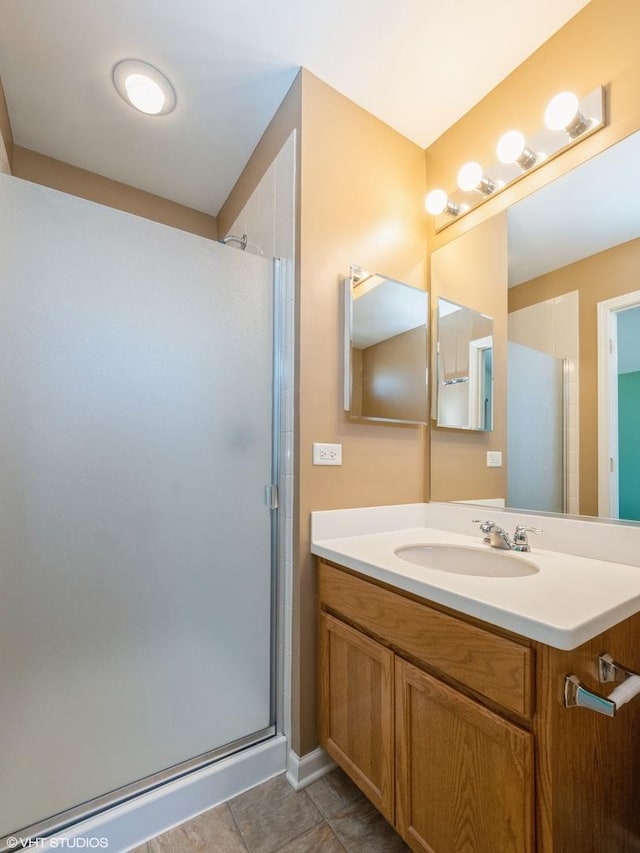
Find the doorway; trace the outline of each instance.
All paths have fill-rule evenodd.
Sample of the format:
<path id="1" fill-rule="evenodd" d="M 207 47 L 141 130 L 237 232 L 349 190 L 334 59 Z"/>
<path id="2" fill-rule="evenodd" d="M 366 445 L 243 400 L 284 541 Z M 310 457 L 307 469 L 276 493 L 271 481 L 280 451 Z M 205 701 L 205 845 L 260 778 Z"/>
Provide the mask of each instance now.
<path id="1" fill-rule="evenodd" d="M 637 439 L 640 429 L 640 290 L 598 303 L 598 514 L 602 517 L 618 518 L 628 520 L 640 520 L 640 499 L 636 485 L 640 476 L 640 450 Z"/>

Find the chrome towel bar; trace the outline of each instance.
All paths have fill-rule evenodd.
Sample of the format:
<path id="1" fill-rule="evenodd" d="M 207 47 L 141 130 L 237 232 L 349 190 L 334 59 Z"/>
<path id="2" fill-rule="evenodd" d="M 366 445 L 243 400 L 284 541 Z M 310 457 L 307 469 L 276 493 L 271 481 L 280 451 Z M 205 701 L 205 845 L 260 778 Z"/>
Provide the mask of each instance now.
<path id="1" fill-rule="evenodd" d="M 633 698 L 640 690 L 640 674 L 618 663 L 609 654 L 603 654 L 598 657 L 598 671 L 600 683 L 625 682 L 631 678 L 639 681 L 638 686 L 630 683 L 627 691 L 621 688 L 617 688 L 607 697 L 601 695 L 584 687 L 577 675 L 566 675 L 564 683 L 564 704 L 566 708 L 579 707 L 586 708 L 609 717 L 613 717 L 620 706 Z"/>
<path id="2" fill-rule="evenodd" d="M 615 716 L 616 710 L 616 703 L 591 691 L 583 687 L 578 677 L 574 675 L 567 675 L 565 678 L 564 691 L 564 704 L 566 708 L 580 707 L 595 711 L 598 713 L 611 717 Z"/>
<path id="3" fill-rule="evenodd" d="M 640 676 L 640 673 L 636 672 L 625 667 L 618 663 L 607 653 L 598 657 L 598 667 L 600 683 L 617 682 L 623 682 L 628 678 L 632 676 Z"/>

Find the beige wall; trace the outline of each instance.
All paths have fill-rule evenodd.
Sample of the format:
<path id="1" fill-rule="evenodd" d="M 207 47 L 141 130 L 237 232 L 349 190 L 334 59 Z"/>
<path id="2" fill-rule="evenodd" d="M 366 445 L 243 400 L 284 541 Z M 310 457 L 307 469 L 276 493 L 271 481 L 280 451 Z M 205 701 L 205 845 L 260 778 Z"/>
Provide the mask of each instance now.
<path id="1" fill-rule="evenodd" d="M 316 697 L 316 589 L 315 566 L 309 551 L 309 512 L 314 509 L 419 501 L 425 500 L 428 444 L 425 427 L 405 427 L 350 423 L 342 409 L 342 321 L 339 281 L 354 263 L 424 289 L 425 283 L 424 151 L 310 74 L 301 71 L 218 216 L 219 232 L 226 233 L 294 127 L 298 129 L 298 196 L 296 359 L 296 503 L 294 512 L 293 647 L 292 695 L 292 748 L 301 756 L 317 746 Z M 343 467 L 315 467 L 311 465 L 312 441 L 337 442 L 343 445 Z"/>
<path id="2" fill-rule="evenodd" d="M 454 188 L 458 168 L 468 159 L 491 164 L 495 159 L 495 144 L 502 133 L 515 125 L 526 134 L 541 126 L 545 106 L 553 94 L 566 88 L 584 95 L 600 84 L 608 85 L 610 122 L 607 127 L 529 175 L 436 235 L 433 229 L 433 217 L 428 218 L 428 249 L 432 253 L 520 199 L 553 180 L 640 127 L 640 52 L 637 45 L 640 28 L 640 4 L 635 0 L 593 0 L 498 86 L 426 150 L 427 185 L 429 189 L 439 187 L 449 190 Z M 442 497 L 440 474 L 448 470 L 451 483 L 462 470 L 460 435 L 443 436 L 435 430 L 432 439 L 432 457 L 433 497 Z M 592 435 L 591 444 L 581 445 L 581 454 L 587 454 L 596 438 Z M 478 436 L 477 452 L 482 452 L 486 437 Z M 502 373 L 505 365 L 496 357 L 496 371 Z M 470 455 L 471 449 L 466 443 L 463 450 Z M 505 403 L 496 399 L 496 410 Z"/>
<path id="3" fill-rule="evenodd" d="M 425 188 L 424 151 L 309 73 L 303 71 L 301 155 L 301 249 L 299 340 L 299 539 L 295 552 L 293 696 L 301 714 L 294 728 L 293 748 L 301 755 L 316 747 L 316 572 L 309 550 L 309 516 L 310 510 L 422 501 L 426 497 L 427 447 L 426 428 L 351 423 L 342 410 L 342 318 L 339 281 L 352 263 L 424 289 L 426 224 L 423 203 Z M 312 441 L 342 443 L 344 464 L 340 467 L 314 467 L 311 463 Z"/>
<path id="4" fill-rule="evenodd" d="M 361 392 L 361 413 L 370 417 L 416 421 L 424 421 L 426 389 L 425 364 L 427 342 L 425 326 L 420 326 L 384 340 L 361 351 L 360 365 L 358 370 L 357 358 L 352 358 L 354 372 L 358 373 Z M 376 377 L 384 377 L 383 387 L 372 381 Z"/>
<path id="5" fill-rule="evenodd" d="M 635 239 L 522 284 L 509 290 L 509 311 L 515 311 L 577 289 L 579 296 L 579 346 L 580 394 L 579 399 L 580 421 L 580 514 L 598 515 L 597 454 L 597 303 L 640 289 L 640 239 Z"/>
<path id="6" fill-rule="evenodd" d="M 217 239 L 216 218 L 206 214 L 135 188 L 15 145 L 13 160 L 13 174 L 17 177 L 40 184 L 114 208 L 211 239 Z"/>
<path id="7" fill-rule="evenodd" d="M 507 217 L 504 213 L 495 216 L 437 251 L 431 257 L 431 287 L 432 311 L 435 319 L 438 296 L 491 316 L 494 321 L 493 337 L 494 401 L 493 430 L 489 432 L 475 432 L 431 427 L 431 461 L 430 496 L 432 500 L 452 500 L 506 498 L 506 468 L 486 468 L 486 451 L 498 450 L 503 452 L 503 465 L 506 464 L 506 361 L 507 329 Z"/>
<path id="8" fill-rule="evenodd" d="M 6 101 L 1 79 L 0 80 L 0 136 L 4 145 L 10 166 L 11 166 L 13 158 L 13 138 Z"/>

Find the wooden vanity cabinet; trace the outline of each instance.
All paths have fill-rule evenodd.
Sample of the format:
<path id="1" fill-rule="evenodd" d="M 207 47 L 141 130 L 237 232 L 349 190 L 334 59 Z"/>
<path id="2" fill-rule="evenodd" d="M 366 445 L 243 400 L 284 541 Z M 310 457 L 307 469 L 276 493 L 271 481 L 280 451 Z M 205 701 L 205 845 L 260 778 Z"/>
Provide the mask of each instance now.
<path id="1" fill-rule="evenodd" d="M 640 698 L 622 708 L 613 720 L 583 709 L 566 709 L 561 698 L 565 674 L 576 673 L 588 688 L 606 694 L 614 686 L 597 684 L 597 655 L 606 652 L 640 670 L 640 613 L 570 652 L 560 651 L 472 620 L 320 560 L 320 743 L 396 829 L 413 850 L 431 853 L 632 853 L 640 850 Z"/>

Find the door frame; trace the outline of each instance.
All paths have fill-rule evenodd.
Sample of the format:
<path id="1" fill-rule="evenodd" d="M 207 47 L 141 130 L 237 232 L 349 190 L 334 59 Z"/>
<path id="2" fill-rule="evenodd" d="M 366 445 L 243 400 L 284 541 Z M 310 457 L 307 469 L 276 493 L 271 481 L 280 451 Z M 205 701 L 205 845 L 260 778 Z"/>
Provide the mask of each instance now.
<path id="1" fill-rule="evenodd" d="M 598 418 L 597 423 L 598 445 L 598 516 L 609 518 L 619 518 L 619 477 L 618 473 L 619 461 L 618 438 L 618 379 L 617 313 L 640 305 L 640 289 L 597 303 L 598 401 Z"/>
<path id="2" fill-rule="evenodd" d="M 483 360 L 483 352 L 493 348 L 493 334 L 469 341 L 469 428 L 477 430 L 488 429 L 485 422 L 484 401 Z M 493 392 L 492 394 L 491 421 L 493 421 Z"/>

